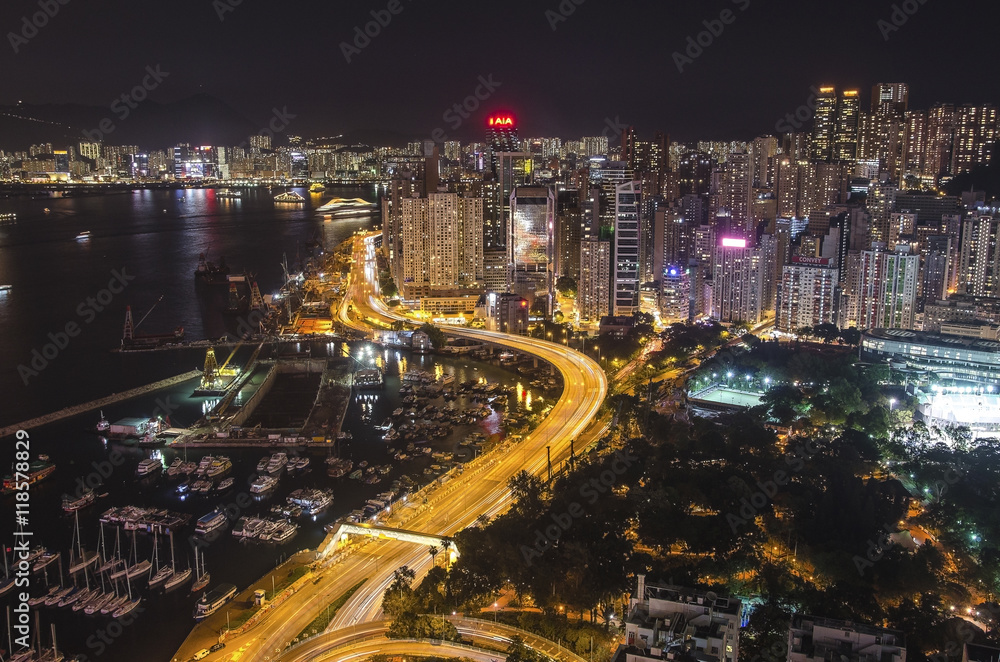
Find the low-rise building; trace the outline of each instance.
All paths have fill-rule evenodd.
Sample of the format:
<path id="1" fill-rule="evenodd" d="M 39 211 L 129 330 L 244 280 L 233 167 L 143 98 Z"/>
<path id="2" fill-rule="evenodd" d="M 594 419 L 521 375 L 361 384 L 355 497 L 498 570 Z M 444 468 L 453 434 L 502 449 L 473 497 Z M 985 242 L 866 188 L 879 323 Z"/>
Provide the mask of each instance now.
<path id="1" fill-rule="evenodd" d="M 739 630 L 741 622 L 742 602 L 736 598 L 719 596 L 713 592 L 667 585 L 646 584 L 644 575 L 638 575 L 637 590 L 631 601 L 626 627 L 627 645 L 620 647 L 615 657 L 615 662 L 658 662 L 662 660 L 688 659 L 700 662 L 736 662 L 739 654 Z"/>
<path id="2" fill-rule="evenodd" d="M 828 662 L 833 659 L 842 662 L 905 662 L 906 651 L 903 633 L 894 630 L 846 621 L 797 614 L 793 619 L 789 631 L 787 661 L 792 662 Z"/>
<path id="3" fill-rule="evenodd" d="M 527 334 L 529 317 L 528 300 L 516 294 L 491 292 L 481 296 L 475 306 L 475 318 L 483 319 L 487 330 L 517 335 Z"/>

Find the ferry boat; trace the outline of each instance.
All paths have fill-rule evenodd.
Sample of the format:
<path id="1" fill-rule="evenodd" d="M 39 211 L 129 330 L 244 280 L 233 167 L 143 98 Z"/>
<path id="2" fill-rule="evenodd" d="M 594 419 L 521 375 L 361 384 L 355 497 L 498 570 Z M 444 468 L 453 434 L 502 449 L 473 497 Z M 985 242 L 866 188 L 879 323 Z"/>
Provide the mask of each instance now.
<path id="1" fill-rule="evenodd" d="M 80 232 L 76 237 L 77 240 L 89 240 L 91 233 L 88 229 L 84 231 Z"/>
<path id="2" fill-rule="evenodd" d="M 216 488 L 216 492 L 223 492 L 231 488 L 235 484 L 235 480 L 232 476 L 221 481 Z"/>
<path id="3" fill-rule="evenodd" d="M 288 463 L 288 459 L 286 454 L 282 452 L 277 452 L 272 455 L 266 468 L 266 472 L 272 476 L 281 473 Z"/>
<path id="4" fill-rule="evenodd" d="M 309 191 L 312 193 L 320 193 L 326 190 L 326 188 L 324 184 L 320 182 L 316 182 L 310 185 Z"/>
<path id="5" fill-rule="evenodd" d="M 237 587 L 232 584 L 220 584 L 211 590 L 197 602 L 194 612 L 194 619 L 201 621 L 217 611 L 225 604 L 234 597 L 237 591 Z"/>
<path id="6" fill-rule="evenodd" d="M 263 494 L 273 489 L 277 485 L 278 481 L 275 477 L 264 475 L 266 476 L 260 476 L 251 484 L 250 491 L 253 494 Z"/>
<path id="7" fill-rule="evenodd" d="M 290 494 L 286 499 L 287 503 L 300 506 L 305 514 L 311 515 L 319 513 L 331 505 L 333 501 L 332 493 L 326 491 L 315 489 L 297 489 Z"/>
<path id="8" fill-rule="evenodd" d="M 218 508 L 198 519 L 195 528 L 195 533 L 201 535 L 205 535 L 225 526 L 227 522 L 227 517 L 222 509 Z"/>
<path id="9" fill-rule="evenodd" d="M 263 456 L 256 466 L 257 473 L 263 473 L 266 471 L 270 458 L 269 456 Z"/>
<path id="10" fill-rule="evenodd" d="M 206 477 L 213 478 L 219 476 L 229 471 L 233 466 L 230 458 L 224 456 L 220 456 L 214 459 L 206 470 Z"/>
<path id="11" fill-rule="evenodd" d="M 27 472 L 19 472 L 15 475 L 5 476 L 3 480 L 3 492 L 14 492 L 17 488 L 18 484 L 27 483 L 27 485 L 33 485 L 49 477 L 56 470 L 56 465 L 50 462 L 44 461 L 39 459 L 30 463 Z"/>
<path id="12" fill-rule="evenodd" d="M 375 213 L 378 209 L 378 204 L 367 201 L 361 198 L 345 199 L 337 197 L 318 208 L 318 212 L 323 215 L 332 218 L 343 218 L 368 215 Z"/>
<path id="13" fill-rule="evenodd" d="M 288 191 L 274 196 L 274 202 L 300 204 L 304 204 L 307 200 L 301 195 L 294 191 Z"/>
<path id="14" fill-rule="evenodd" d="M 286 541 L 294 535 L 298 528 L 298 524 L 290 522 L 284 522 L 283 524 L 279 525 L 271 535 L 270 538 L 271 542 L 280 543 Z"/>
<path id="15" fill-rule="evenodd" d="M 0 284 L 0 293 L 5 293 L 11 290 L 12 289 L 12 285 L 8 284 Z"/>
<path id="16" fill-rule="evenodd" d="M 141 461 L 138 466 L 136 472 L 137 476 L 142 477 L 153 474 L 162 470 L 162 462 L 158 459 L 147 458 Z"/>
<path id="17" fill-rule="evenodd" d="M 220 198 L 241 199 L 243 198 L 243 192 L 239 190 L 227 189 L 220 189 L 216 192 L 216 196 Z"/>
<path id="18" fill-rule="evenodd" d="M 12 212 L 6 213 L 0 213 L 0 225 L 7 225 L 16 224 L 17 220 L 17 214 Z"/>

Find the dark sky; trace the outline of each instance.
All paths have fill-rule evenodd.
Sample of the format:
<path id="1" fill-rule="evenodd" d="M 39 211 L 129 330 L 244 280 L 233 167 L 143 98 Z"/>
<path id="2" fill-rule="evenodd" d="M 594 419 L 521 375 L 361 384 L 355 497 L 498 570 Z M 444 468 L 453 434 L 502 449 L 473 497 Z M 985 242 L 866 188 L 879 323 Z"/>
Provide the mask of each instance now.
<path id="1" fill-rule="evenodd" d="M 276 106 L 298 116 L 288 131 L 308 136 L 363 129 L 387 129 L 412 137 L 429 136 L 437 126 L 456 137 L 480 136 L 488 109 L 507 108 L 518 114 L 521 136 L 558 135 L 567 138 L 600 134 L 608 117 L 634 124 L 643 136 L 662 129 L 676 139 L 745 138 L 774 130 L 776 122 L 808 100 L 810 85 L 821 83 L 861 87 L 866 106 L 871 83 L 901 81 L 911 85 L 911 107 L 925 107 L 937 101 L 970 102 L 1000 101 L 1000 76 L 995 75 L 1000 47 L 993 28 L 998 12 L 993 2 L 965 0 L 908 0 L 917 11 L 885 40 L 877 22 L 891 19 L 894 3 L 882 0 L 788 2 L 780 0 L 715 0 L 710 2 L 562 0 L 576 10 L 553 30 L 545 10 L 558 11 L 560 0 L 466 1 L 398 0 L 403 10 L 348 64 L 338 44 L 354 39 L 354 28 L 372 20 L 371 11 L 386 10 L 387 0 L 270 2 L 259 0 L 69 0 L 15 55 L 8 33 L 21 31 L 21 17 L 39 11 L 39 0 L 5 0 L 0 7 L 0 102 L 110 104 L 113 99 L 142 81 L 146 65 L 157 65 L 170 74 L 149 97 L 166 103 L 199 92 L 211 93 L 263 127 Z M 671 57 L 725 10 L 732 10 L 735 19 L 681 74 Z M 443 114 L 476 90 L 478 77 L 492 75 L 500 88 L 455 132 Z"/>

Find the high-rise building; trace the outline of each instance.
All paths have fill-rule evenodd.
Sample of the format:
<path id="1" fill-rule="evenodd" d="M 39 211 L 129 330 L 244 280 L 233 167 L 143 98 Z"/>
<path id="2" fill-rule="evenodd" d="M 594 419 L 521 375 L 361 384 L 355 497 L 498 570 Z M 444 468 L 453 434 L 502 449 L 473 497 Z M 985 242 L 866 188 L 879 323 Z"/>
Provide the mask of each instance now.
<path id="1" fill-rule="evenodd" d="M 835 294 L 839 274 L 834 260 L 829 258 L 792 256 L 790 264 L 782 266 L 776 313 L 776 328 L 785 333 L 796 333 L 801 327 L 814 327 L 820 324 L 832 324 L 836 322 Z"/>
<path id="2" fill-rule="evenodd" d="M 659 302 L 660 320 L 667 324 L 690 321 L 692 314 L 692 288 L 690 268 L 686 265 L 671 264 L 664 267 L 661 276 L 661 283 Z"/>
<path id="3" fill-rule="evenodd" d="M 582 152 L 581 156 L 587 157 L 596 156 L 607 156 L 609 151 L 609 145 L 607 136 L 597 136 L 593 137 L 584 137 L 581 139 L 582 147 Z"/>
<path id="4" fill-rule="evenodd" d="M 723 167 L 723 176 L 721 182 L 721 192 L 720 207 L 728 213 L 729 227 L 725 229 L 726 234 L 751 239 L 755 238 L 755 228 L 753 224 L 752 211 L 753 190 L 752 179 L 753 175 L 751 155 L 741 150 L 730 154 Z"/>
<path id="5" fill-rule="evenodd" d="M 524 186 L 515 188 L 510 197 L 511 214 L 510 233 L 507 243 L 509 250 L 510 275 L 507 290 L 526 298 L 533 308 L 537 298 L 544 297 L 548 307 L 554 284 L 552 268 L 554 255 L 555 193 L 550 187 Z"/>
<path id="6" fill-rule="evenodd" d="M 923 162 L 923 174 L 936 182 L 943 175 L 951 172 L 952 153 L 955 129 L 955 107 L 950 104 L 939 104 L 930 108 L 927 113 L 927 133 L 925 151 Z"/>
<path id="7" fill-rule="evenodd" d="M 959 174 L 973 170 L 978 165 L 989 165 L 992 159 L 992 153 L 997 137 L 997 112 L 995 107 L 989 104 L 980 106 L 968 104 L 957 109 L 955 121 L 955 133 L 951 174 Z"/>
<path id="8" fill-rule="evenodd" d="M 610 241 L 596 235 L 581 239 L 580 274 L 578 288 L 577 303 L 581 321 L 597 322 L 610 313 L 611 254 L 612 248 Z"/>
<path id="9" fill-rule="evenodd" d="M 724 323 L 745 322 L 756 325 L 763 317 L 764 284 L 770 264 L 765 263 L 761 250 L 752 246 L 744 237 L 723 237 L 715 247 L 712 274 L 712 317 Z"/>
<path id="10" fill-rule="evenodd" d="M 774 173 L 774 159 L 778 152 L 778 139 L 773 136 L 760 136 L 755 138 L 751 146 L 752 162 L 752 184 L 754 188 L 772 188 Z"/>
<path id="11" fill-rule="evenodd" d="M 919 273 L 919 255 L 910 254 L 908 246 L 897 246 L 895 251 L 886 251 L 884 244 L 876 244 L 872 249 L 861 252 L 858 267 L 857 291 L 852 294 L 857 297 L 857 327 L 863 329 L 887 328 L 892 329 L 913 329 L 915 320 Z"/>
<path id="12" fill-rule="evenodd" d="M 952 237 L 947 235 L 930 235 L 921 244 L 921 250 L 922 270 L 920 282 L 920 296 L 926 301 L 934 301 L 946 299 L 952 282 L 952 276 L 951 272 L 954 264 L 954 253 L 952 241 Z"/>
<path id="13" fill-rule="evenodd" d="M 833 152 L 833 146 L 836 134 L 837 98 L 835 87 L 821 87 L 815 101 L 816 105 L 814 117 L 812 140 L 812 158 L 819 160 L 830 160 Z"/>
<path id="14" fill-rule="evenodd" d="M 639 216 L 641 197 L 638 187 L 638 182 L 626 182 L 616 186 L 615 203 L 614 243 L 615 249 L 614 295 L 612 316 L 627 316 L 639 310 L 640 266 L 640 239 Z"/>
<path id="15" fill-rule="evenodd" d="M 520 141 L 518 137 L 517 127 L 513 116 L 505 113 L 493 115 L 488 118 L 488 131 L 489 159 L 491 172 L 498 177 L 499 157 L 500 153 L 513 153 L 521 151 Z"/>
<path id="16" fill-rule="evenodd" d="M 858 140 L 860 105 L 860 99 L 858 90 L 843 90 L 837 102 L 837 111 L 831 156 L 833 161 L 854 161 L 858 155 Z"/>
<path id="17" fill-rule="evenodd" d="M 529 185 L 533 183 L 533 162 L 530 154 L 523 152 L 503 152 L 495 154 L 498 167 L 497 176 L 499 201 L 495 208 L 498 214 L 497 218 L 489 218 L 485 229 L 486 235 L 484 241 L 484 245 L 487 251 L 498 250 L 507 251 L 507 243 L 510 233 L 511 214 L 510 207 L 510 197 L 515 188 Z"/>
<path id="18" fill-rule="evenodd" d="M 971 295 L 996 297 L 1000 292 L 1000 251 L 998 247 L 1000 219 L 989 215 L 979 215 L 966 219 L 963 223 L 960 248 L 961 259 L 958 283 L 959 291 Z"/>
<path id="19" fill-rule="evenodd" d="M 556 226 L 555 239 L 556 243 L 555 260 L 555 273 L 558 277 L 567 276 L 575 280 L 579 280 L 580 268 L 580 242 L 583 235 L 583 216 L 580 200 L 580 190 L 559 185 L 556 194 Z"/>

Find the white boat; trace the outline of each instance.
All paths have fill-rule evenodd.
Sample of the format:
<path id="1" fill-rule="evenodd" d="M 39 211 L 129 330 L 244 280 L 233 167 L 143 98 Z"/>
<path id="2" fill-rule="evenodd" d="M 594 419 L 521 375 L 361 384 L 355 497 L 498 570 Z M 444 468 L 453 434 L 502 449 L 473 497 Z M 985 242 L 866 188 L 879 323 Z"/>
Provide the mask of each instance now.
<path id="1" fill-rule="evenodd" d="M 234 597 L 237 591 L 237 586 L 230 584 L 220 584 L 202 597 L 196 605 L 194 613 L 195 619 L 201 621 L 217 611 L 227 602 Z"/>
<path id="2" fill-rule="evenodd" d="M 158 540 L 156 530 L 154 530 L 153 565 L 155 569 L 151 574 L 148 581 L 148 587 L 154 588 L 164 582 L 172 576 L 173 570 L 171 566 L 160 566 L 158 555 Z"/>
<path id="3" fill-rule="evenodd" d="M 259 476 L 251 485 L 250 492 L 254 494 L 263 494 L 273 489 L 277 485 L 278 481 L 275 477 L 264 475 L 266 476 Z"/>
<path id="4" fill-rule="evenodd" d="M 281 472 L 285 468 L 288 463 L 288 459 L 286 454 L 282 452 L 277 452 L 272 455 L 266 468 L 266 472 L 272 476 Z"/>
<path id="5" fill-rule="evenodd" d="M 99 432 L 104 432 L 110 430 L 110 423 L 103 414 L 103 409 L 100 412 L 100 418 L 96 426 L 96 430 Z"/>
<path id="6" fill-rule="evenodd" d="M 227 518 L 225 513 L 221 508 L 217 508 L 199 519 L 196 524 L 195 533 L 201 535 L 205 535 L 225 526 L 227 522 Z"/>
<path id="7" fill-rule="evenodd" d="M 88 229 L 84 231 L 80 232 L 76 237 L 77 240 L 89 240 L 91 233 Z"/>
<path id="8" fill-rule="evenodd" d="M 199 591 L 206 587 L 210 581 L 211 577 L 209 573 L 205 570 L 204 558 L 202 558 L 202 562 L 199 567 L 198 558 L 198 547 L 195 545 L 195 563 L 196 579 L 191 589 L 192 593 Z"/>
<path id="9" fill-rule="evenodd" d="M 169 591 L 181 585 L 189 580 L 192 574 L 192 568 L 187 568 L 178 572 L 176 569 L 174 551 L 173 533 L 171 530 L 170 535 L 171 559 L 171 575 L 166 581 L 164 585 L 164 590 Z"/>
<path id="10" fill-rule="evenodd" d="M 158 459 L 149 458 L 141 461 L 138 466 L 136 472 L 137 476 L 141 477 L 153 474 L 162 470 L 162 462 Z"/>

